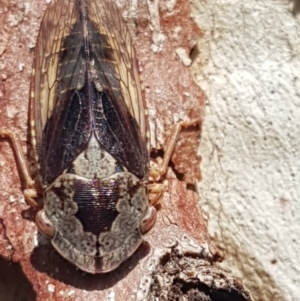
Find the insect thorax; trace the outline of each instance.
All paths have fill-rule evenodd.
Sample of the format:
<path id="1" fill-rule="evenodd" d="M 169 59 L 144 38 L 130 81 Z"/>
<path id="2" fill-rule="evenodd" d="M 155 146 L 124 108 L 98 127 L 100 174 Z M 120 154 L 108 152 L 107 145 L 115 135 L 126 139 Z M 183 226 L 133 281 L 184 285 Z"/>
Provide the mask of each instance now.
<path id="1" fill-rule="evenodd" d="M 148 209 L 148 200 L 145 187 L 140 179 L 133 174 L 127 171 L 125 167 L 121 165 L 107 152 L 101 146 L 93 133 L 87 146 L 73 162 L 71 167 L 60 176 L 45 190 L 44 201 L 44 210 L 56 229 L 56 233 L 52 241 L 55 248 L 66 258 L 73 262 L 82 269 L 91 272 L 99 272 L 112 270 L 133 253 L 142 241 L 142 236 L 138 225 Z"/>

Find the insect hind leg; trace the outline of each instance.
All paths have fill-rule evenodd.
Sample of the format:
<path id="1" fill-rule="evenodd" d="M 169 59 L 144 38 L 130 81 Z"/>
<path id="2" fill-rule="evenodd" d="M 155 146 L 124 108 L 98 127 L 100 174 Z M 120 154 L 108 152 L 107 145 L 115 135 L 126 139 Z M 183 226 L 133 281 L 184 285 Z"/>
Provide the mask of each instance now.
<path id="1" fill-rule="evenodd" d="M 24 180 L 25 188 L 23 192 L 27 204 L 34 208 L 38 208 L 39 206 L 35 199 L 37 196 L 37 192 L 35 186 L 35 182 L 32 178 L 30 174 L 28 165 L 23 151 L 19 140 L 17 136 L 13 131 L 6 129 L 1 129 L 0 127 L 0 138 L 8 139 L 10 142 L 16 158 L 17 163 L 20 169 L 22 179 Z"/>

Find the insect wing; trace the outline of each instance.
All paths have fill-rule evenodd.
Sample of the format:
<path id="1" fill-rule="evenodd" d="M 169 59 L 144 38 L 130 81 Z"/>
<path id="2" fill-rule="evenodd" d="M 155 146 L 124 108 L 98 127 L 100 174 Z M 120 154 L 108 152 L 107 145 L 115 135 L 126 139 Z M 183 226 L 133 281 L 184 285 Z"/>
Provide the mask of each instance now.
<path id="1" fill-rule="evenodd" d="M 106 119 L 112 134 L 108 136 L 103 133 L 103 125 L 100 123 L 96 124 L 99 141 L 106 149 L 132 172 L 140 177 L 145 177 L 148 159 L 145 140 L 146 132 L 144 108 L 141 87 L 139 79 L 136 56 L 132 43 L 130 34 L 119 11 L 112 2 L 92 0 L 87 3 L 89 3 L 88 12 L 89 18 L 96 29 L 90 30 L 91 34 L 92 48 L 91 52 L 95 55 L 94 65 L 95 81 L 97 87 L 101 87 L 105 91 L 109 91 L 110 102 L 103 99 L 104 110 Z M 119 143 L 112 143 L 106 139 L 110 140 L 113 136 L 117 137 Z"/>
<path id="2" fill-rule="evenodd" d="M 34 126 L 33 132 L 33 144 L 36 144 L 42 179 L 43 183 L 49 183 L 62 173 L 81 152 L 87 144 L 93 130 L 98 140 L 104 149 L 112 155 L 129 170 L 141 178 L 145 177 L 148 160 L 145 141 L 145 127 L 144 110 L 134 50 L 132 46 L 130 35 L 119 12 L 112 3 L 104 1 L 57 0 L 52 2 L 46 12 L 42 22 L 37 42 L 35 62 L 33 68 L 33 77 L 31 89 L 31 119 Z"/>
<path id="3" fill-rule="evenodd" d="M 114 49 L 114 55 L 116 72 L 120 81 L 122 95 L 131 114 L 139 125 L 142 136 L 145 137 L 146 128 L 144 110 L 144 106 L 140 82 L 135 51 L 132 45 L 132 41 L 131 36 L 123 19 L 119 11 L 113 3 L 104 1 L 90 0 L 90 5 L 89 16 L 96 26 L 99 32 L 103 33 L 108 39 L 109 45 Z M 117 99 L 118 96 L 115 89 L 115 96 Z"/>

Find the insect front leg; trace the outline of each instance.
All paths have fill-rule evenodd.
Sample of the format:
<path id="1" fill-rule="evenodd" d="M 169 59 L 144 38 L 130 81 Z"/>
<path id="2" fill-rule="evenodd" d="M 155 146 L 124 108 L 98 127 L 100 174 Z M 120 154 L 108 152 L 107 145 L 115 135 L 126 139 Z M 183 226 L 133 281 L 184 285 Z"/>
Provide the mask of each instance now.
<path id="1" fill-rule="evenodd" d="M 35 182 L 32 178 L 30 174 L 27 162 L 19 140 L 16 134 L 10 130 L 6 129 L 0 129 L 0 137 L 2 138 L 9 139 L 9 142 L 10 141 L 16 157 L 17 163 L 19 165 L 21 173 L 22 179 L 24 180 L 25 188 L 23 192 L 27 204 L 34 208 L 38 208 L 39 207 L 35 199 L 36 197 L 37 199 L 37 191 L 35 187 Z"/>
<path id="2" fill-rule="evenodd" d="M 201 122 L 201 118 L 188 122 L 182 121 L 178 123 L 177 123 L 173 126 L 171 136 L 169 140 L 165 149 L 165 153 L 162 161 L 159 165 L 158 167 L 151 167 L 149 172 L 150 176 L 153 180 L 155 182 L 159 181 L 161 177 L 165 174 L 173 152 L 180 133 L 184 128 L 186 128 L 196 126 L 200 126 Z M 157 190 L 158 188 L 159 187 L 155 188 Z"/>

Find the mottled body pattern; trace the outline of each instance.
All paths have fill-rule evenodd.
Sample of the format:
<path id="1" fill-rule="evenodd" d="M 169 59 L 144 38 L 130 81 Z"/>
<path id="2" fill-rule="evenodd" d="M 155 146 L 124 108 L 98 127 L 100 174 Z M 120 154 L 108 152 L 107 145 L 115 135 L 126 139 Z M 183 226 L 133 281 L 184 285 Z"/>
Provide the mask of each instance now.
<path id="1" fill-rule="evenodd" d="M 145 185 L 148 178 L 148 154 L 146 142 L 146 128 L 143 102 L 134 50 L 132 46 L 130 35 L 120 14 L 113 3 L 102 0 L 53 0 L 46 12 L 42 22 L 37 42 L 31 89 L 30 113 L 32 142 L 38 166 L 38 180 L 44 191 L 44 201 L 43 212 L 54 231 L 52 244 L 60 254 L 83 270 L 92 273 L 108 272 L 114 269 L 134 252 L 142 241 L 141 223 L 153 208 L 148 205 L 147 189 Z"/>

